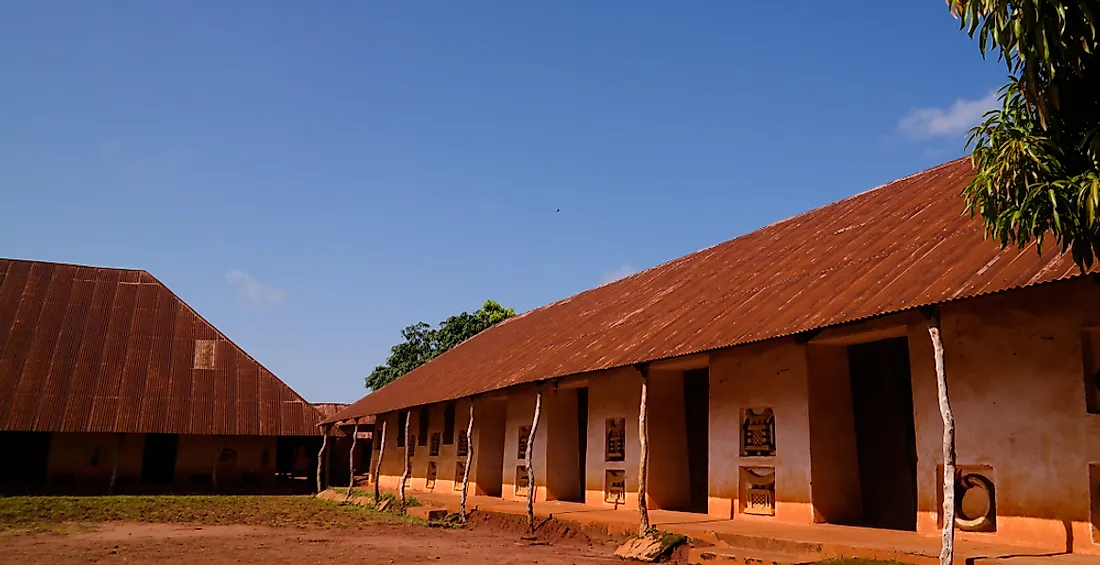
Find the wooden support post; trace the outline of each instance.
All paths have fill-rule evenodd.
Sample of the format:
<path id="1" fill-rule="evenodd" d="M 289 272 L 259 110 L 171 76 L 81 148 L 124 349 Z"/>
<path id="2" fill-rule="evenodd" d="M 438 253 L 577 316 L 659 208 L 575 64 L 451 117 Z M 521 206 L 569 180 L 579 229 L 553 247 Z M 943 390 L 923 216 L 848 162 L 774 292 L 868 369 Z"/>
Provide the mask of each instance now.
<path id="1" fill-rule="evenodd" d="M 116 487 L 120 460 L 120 453 L 122 449 L 125 434 L 121 433 L 117 435 L 116 444 L 113 453 L 113 457 L 112 470 L 108 488 L 108 493 L 109 495 L 113 494 Z"/>
<path id="2" fill-rule="evenodd" d="M 473 447 L 474 444 L 472 436 L 474 427 L 475 407 L 475 399 L 471 397 L 470 402 L 468 425 L 466 431 L 466 437 L 467 451 L 462 480 L 462 490 L 460 502 L 460 514 L 462 522 L 466 522 L 467 510 L 467 503 L 470 468 L 472 463 Z"/>
<path id="3" fill-rule="evenodd" d="M 540 418 L 542 398 L 542 392 L 540 387 L 536 393 L 536 400 L 532 423 L 529 433 L 525 456 L 525 469 L 528 483 L 526 501 L 526 509 L 528 517 L 528 527 L 530 532 L 533 533 L 535 528 L 533 507 L 536 489 L 536 483 L 533 465 L 534 444 L 536 433 Z"/>
<path id="4" fill-rule="evenodd" d="M 357 416 L 354 420 L 354 426 L 353 437 L 349 451 L 349 482 L 345 498 L 345 502 L 350 499 L 354 483 L 354 473 L 355 469 L 354 462 L 355 451 L 359 426 L 359 419 Z"/>
<path id="5" fill-rule="evenodd" d="M 386 423 L 387 413 L 376 417 L 376 427 L 378 418 L 382 418 L 382 425 L 379 450 L 373 473 L 374 489 L 374 502 L 376 506 L 380 499 L 380 474 L 386 441 Z"/>
<path id="6" fill-rule="evenodd" d="M 943 437 L 942 441 L 943 457 L 943 524 L 940 559 L 940 565 L 952 565 L 954 550 L 956 466 L 955 439 L 955 428 L 952 409 L 949 400 L 947 379 L 945 374 L 944 351 L 938 310 L 931 308 L 924 312 L 928 330 L 934 351 L 934 360 L 937 383 L 939 406 L 943 423 Z"/>
<path id="7" fill-rule="evenodd" d="M 322 425 L 323 439 L 317 458 L 317 473 L 316 477 L 317 493 L 323 492 L 322 477 L 323 479 L 322 470 L 323 464 L 325 460 L 324 458 L 326 450 L 329 431 L 329 425 Z"/>
<path id="8" fill-rule="evenodd" d="M 403 513 L 406 506 L 406 483 L 411 473 L 411 461 L 410 452 L 414 448 L 410 434 L 411 410 L 406 413 L 405 422 L 403 433 L 405 438 L 404 461 L 403 471 L 399 488 L 399 495 L 400 507 Z"/>
<path id="9" fill-rule="evenodd" d="M 638 501 L 640 519 L 639 536 L 645 536 L 650 528 L 650 524 L 648 512 L 646 494 L 648 459 L 648 435 L 646 418 L 647 414 L 648 378 L 648 365 L 642 364 L 636 367 L 641 375 L 641 394 L 639 412 L 639 466 Z"/>

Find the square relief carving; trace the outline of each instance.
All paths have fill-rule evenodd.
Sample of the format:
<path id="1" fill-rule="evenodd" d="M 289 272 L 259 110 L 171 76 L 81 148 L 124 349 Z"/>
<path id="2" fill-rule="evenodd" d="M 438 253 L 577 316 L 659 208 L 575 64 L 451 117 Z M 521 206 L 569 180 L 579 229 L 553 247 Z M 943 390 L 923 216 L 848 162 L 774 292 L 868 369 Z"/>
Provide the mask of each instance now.
<path id="1" fill-rule="evenodd" d="M 441 439 L 441 433 L 436 432 L 431 435 L 429 447 L 429 457 L 435 457 L 439 456 L 440 451 Z"/>
<path id="2" fill-rule="evenodd" d="M 775 467 L 740 467 L 740 511 L 745 514 L 768 516 L 774 516 L 776 506 L 775 483 Z"/>
<path id="3" fill-rule="evenodd" d="M 428 464 L 426 478 L 426 488 L 429 490 L 433 490 L 435 486 L 436 482 L 437 474 L 437 465 L 435 461 L 430 461 Z"/>
<path id="4" fill-rule="evenodd" d="M 741 444 L 741 457 L 771 457 L 776 455 L 775 419 L 773 408 L 749 408 L 742 411 Z"/>
<path id="5" fill-rule="evenodd" d="M 519 427 L 517 447 L 517 459 L 525 459 L 531 427 L 530 425 L 523 425 Z"/>
<path id="6" fill-rule="evenodd" d="M 515 494 L 521 496 L 526 496 L 529 488 L 529 480 L 525 466 L 516 466 L 515 483 Z"/>
<path id="7" fill-rule="evenodd" d="M 621 462 L 625 460 L 625 451 L 626 431 L 625 418 L 607 418 L 606 423 L 605 461 L 610 462 Z"/>
<path id="8" fill-rule="evenodd" d="M 453 490 L 460 491 L 462 490 L 462 486 L 463 478 L 465 473 L 466 465 L 464 461 L 460 461 L 455 464 L 454 485 Z"/>
<path id="9" fill-rule="evenodd" d="M 626 489 L 625 481 L 626 479 L 626 474 L 625 470 L 616 470 L 608 469 L 605 472 L 604 502 L 611 503 L 617 505 L 625 503 Z"/>
<path id="10" fill-rule="evenodd" d="M 468 453 L 469 447 L 469 440 L 465 432 L 463 432 L 458 436 L 457 455 L 459 457 L 466 457 Z"/>

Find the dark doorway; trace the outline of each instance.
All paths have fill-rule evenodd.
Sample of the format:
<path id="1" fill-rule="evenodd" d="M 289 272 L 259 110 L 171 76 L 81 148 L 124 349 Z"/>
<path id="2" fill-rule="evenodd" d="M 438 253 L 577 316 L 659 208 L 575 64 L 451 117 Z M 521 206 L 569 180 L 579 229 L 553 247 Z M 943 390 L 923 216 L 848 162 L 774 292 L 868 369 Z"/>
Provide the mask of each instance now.
<path id="1" fill-rule="evenodd" d="M 0 466 L 0 492 L 9 493 L 22 492 L 29 487 L 38 487 L 44 485 L 46 478 L 51 434 L 43 432 L 0 432 L 0 451 L 8 457 L 9 464 Z"/>
<path id="2" fill-rule="evenodd" d="M 863 509 L 863 520 L 866 526 L 890 529 L 915 531 L 917 514 L 916 453 L 912 392 L 907 338 L 893 338 L 848 347 L 848 354 Z"/>
<path id="3" fill-rule="evenodd" d="M 588 424 L 589 403 L 588 388 L 579 388 L 577 392 L 578 439 L 579 490 L 580 496 L 580 501 L 584 503 L 587 487 L 586 476 L 587 454 Z"/>
<path id="4" fill-rule="evenodd" d="M 703 368 L 684 372 L 683 379 L 691 502 L 690 507 L 685 510 L 693 512 L 704 513 L 708 512 L 709 410 L 709 369 Z"/>
<path id="5" fill-rule="evenodd" d="M 141 483 L 148 485 L 169 485 L 173 483 L 176 463 L 179 436 L 175 434 L 148 434 L 145 439 L 141 472 Z"/>

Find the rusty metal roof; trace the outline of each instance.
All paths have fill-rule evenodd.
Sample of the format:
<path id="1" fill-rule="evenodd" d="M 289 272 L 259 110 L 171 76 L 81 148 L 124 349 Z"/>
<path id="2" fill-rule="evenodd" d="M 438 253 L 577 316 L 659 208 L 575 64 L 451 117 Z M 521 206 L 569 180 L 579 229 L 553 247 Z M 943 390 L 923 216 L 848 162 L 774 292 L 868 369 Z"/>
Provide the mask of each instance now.
<path id="1" fill-rule="evenodd" d="M 0 431 L 108 432 L 249 435 L 317 435 L 322 414 L 210 324 L 148 272 L 7 259 L 0 259 Z M 199 345 L 213 355 L 195 355 Z M 193 368 L 209 362 L 210 368 Z"/>
<path id="2" fill-rule="evenodd" d="M 1001 250 L 995 242 L 985 240 L 980 222 L 964 215 L 960 192 L 973 173 L 965 157 L 760 229 L 737 238 L 517 316 L 487 330 L 331 417 L 332 421 L 454 399 L 519 384 L 684 355 L 774 338 L 923 306 L 1074 277 L 1079 273 L 1069 257 L 1047 253 L 1041 258 L 1033 248 Z"/>

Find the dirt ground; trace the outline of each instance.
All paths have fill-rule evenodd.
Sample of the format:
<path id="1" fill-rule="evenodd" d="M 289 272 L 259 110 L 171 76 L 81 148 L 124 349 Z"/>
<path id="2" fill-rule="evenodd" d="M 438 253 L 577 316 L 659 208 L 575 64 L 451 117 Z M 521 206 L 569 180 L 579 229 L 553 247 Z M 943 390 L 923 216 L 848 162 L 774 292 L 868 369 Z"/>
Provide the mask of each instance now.
<path id="1" fill-rule="evenodd" d="M 544 524 L 535 540 L 525 539 L 522 524 L 508 516 L 474 514 L 467 529 L 436 528 L 404 523 L 373 523 L 350 529 L 308 527 L 304 528 L 278 528 L 250 525 L 192 525 L 118 522 L 73 525 L 65 532 L 7 534 L 0 536 L 0 564 L 25 565 L 107 563 L 228 565 L 233 564 L 280 565 L 326 564 L 331 565 L 415 563 L 492 564 L 530 564 L 549 565 L 622 563 L 612 556 L 614 541 L 574 529 L 570 525 L 554 522 Z"/>

